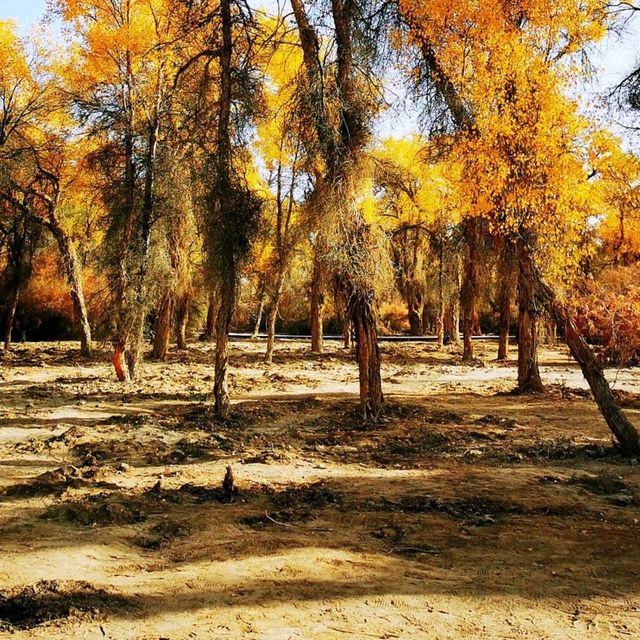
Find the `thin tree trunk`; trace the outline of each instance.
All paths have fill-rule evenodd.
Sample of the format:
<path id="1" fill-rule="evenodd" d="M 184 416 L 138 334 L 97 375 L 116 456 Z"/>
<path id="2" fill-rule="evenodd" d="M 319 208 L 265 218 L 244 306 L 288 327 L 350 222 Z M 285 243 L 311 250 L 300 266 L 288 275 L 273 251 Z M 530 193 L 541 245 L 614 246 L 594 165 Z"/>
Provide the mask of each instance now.
<path id="1" fill-rule="evenodd" d="M 356 348 L 359 367 L 359 388 L 361 408 L 365 420 L 369 418 L 377 419 L 383 404 L 383 396 L 380 369 L 380 356 L 378 344 L 375 318 L 370 299 L 371 296 L 356 295 L 352 297 L 351 308 L 352 320 L 355 328 Z"/>
<path id="2" fill-rule="evenodd" d="M 211 342 L 213 340 L 215 333 L 215 328 L 217 312 L 214 296 L 210 294 L 207 309 L 207 313 L 204 331 L 199 340 Z"/>
<path id="3" fill-rule="evenodd" d="M 260 300 L 257 312 L 256 317 L 254 328 L 251 335 L 251 339 L 254 340 L 258 337 L 264 311 L 266 295 L 266 284 L 265 280 L 262 280 L 260 288 Z"/>
<path id="4" fill-rule="evenodd" d="M 437 345 L 438 349 L 442 349 L 444 344 L 444 317 L 445 313 L 444 296 L 444 264 L 444 246 L 442 239 L 440 239 L 438 257 L 438 301 L 436 323 L 436 329 Z"/>
<path id="5" fill-rule="evenodd" d="M 504 361 L 508 359 L 509 345 L 509 335 L 511 320 L 511 301 L 513 285 L 514 264 L 515 253 L 513 245 L 510 241 L 506 241 L 501 253 L 499 269 L 499 285 L 498 303 L 500 316 L 499 323 L 499 342 L 497 360 Z"/>
<path id="6" fill-rule="evenodd" d="M 280 300 L 284 286 L 285 276 L 285 271 L 281 266 L 277 278 L 276 287 L 271 300 L 269 310 L 267 322 L 267 346 L 265 356 L 265 361 L 268 365 L 272 363 L 275 340 L 275 332 L 276 322 Z"/>
<path id="7" fill-rule="evenodd" d="M 81 269 L 76 252 L 67 233 L 60 224 L 55 215 L 50 215 L 45 225 L 50 229 L 57 242 L 62 260 L 69 291 L 73 306 L 75 318 L 80 333 L 81 353 L 85 356 L 92 356 L 92 341 L 91 330 L 86 307 L 82 281 Z"/>
<path id="8" fill-rule="evenodd" d="M 168 288 L 162 297 L 158 306 L 155 327 L 152 357 L 161 360 L 165 359 L 169 348 L 175 307 L 175 299 L 172 291 Z"/>
<path id="9" fill-rule="evenodd" d="M 20 287 L 19 282 L 16 282 L 12 288 L 7 304 L 5 317 L 4 336 L 4 350 L 7 351 L 11 350 L 13 325 L 19 297 Z"/>
<path id="10" fill-rule="evenodd" d="M 319 248 L 316 247 L 314 259 L 311 293 L 311 349 L 312 353 L 323 353 L 323 314 L 325 299 L 323 288 L 323 278 L 320 253 Z"/>
<path id="11" fill-rule="evenodd" d="M 478 282 L 478 224 L 475 219 L 471 219 L 466 222 L 465 234 L 467 249 L 464 278 L 461 294 L 461 300 L 463 319 L 463 360 L 472 360 L 474 356 L 472 337 L 474 328 L 475 309 L 477 300 Z"/>
<path id="12" fill-rule="evenodd" d="M 181 297 L 176 309 L 176 341 L 178 350 L 187 350 L 187 345 L 186 332 L 188 323 L 190 295 L 187 291 Z"/>
<path id="13" fill-rule="evenodd" d="M 535 285 L 535 278 L 533 261 L 527 241 L 523 238 L 519 238 L 517 242 L 518 272 L 518 303 L 519 307 L 518 340 L 518 392 L 523 393 L 540 393 L 544 391 L 538 367 L 538 342 L 537 327 L 540 310 L 540 301 L 536 298 Z"/>
<path id="14" fill-rule="evenodd" d="M 228 352 L 229 334 L 235 305 L 236 289 L 234 280 L 223 283 L 220 289 L 220 302 L 218 310 L 216 325 L 216 339 L 214 385 L 214 399 L 216 416 L 221 419 L 227 419 L 230 409 L 230 400 L 228 384 Z"/>
<path id="15" fill-rule="evenodd" d="M 220 5 L 222 44 L 219 60 L 220 64 L 219 111 L 217 134 L 218 203 L 220 207 L 226 240 L 222 255 L 217 258 L 222 261 L 221 276 L 219 290 L 219 305 L 216 326 L 216 339 L 214 385 L 214 407 L 216 415 L 219 419 L 226 419 L 230 411 L 230 399 L 228 385 L 228 352 L 229 334 L 236 302 L 237 286 L 237 271 L 233 225 L 228 226 L 233 218 L 242 213 L 235 210 L 230 194 L 231 182 L 231 141 L 230 126 L 232 95 L 232 58 L 233 50 L 231 0 L 221 0 Z"/>
<path id="16" fill-rule="evenodd" d="M 352 324 L 350 319 L 348 313 L 344 313 L 342 321 L 342 327 L 343 345 L 345 349 L 350 349 L 351 345 L 351 326 Z"/>

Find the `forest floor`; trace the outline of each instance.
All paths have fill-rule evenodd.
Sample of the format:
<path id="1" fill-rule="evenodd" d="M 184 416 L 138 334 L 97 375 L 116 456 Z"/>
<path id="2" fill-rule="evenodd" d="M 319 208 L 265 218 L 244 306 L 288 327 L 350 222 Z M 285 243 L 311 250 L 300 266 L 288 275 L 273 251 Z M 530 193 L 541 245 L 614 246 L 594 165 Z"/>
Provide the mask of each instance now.
<path id="1" fill-rule="evenodd" d="M 332 343 L 324 356 L 312 356 L 304 343 L 279 344 L 271 369 L 262 363 L 263 343 L 242 343 L 232 347 L 234 415 L 226 424 L 215 423 L 209 412 L 212 371 L 211 345 L 194 345 L 185 353 L 172 352 L 166 363 L 147 362 L 139 383 L 122 386 L 114 381 L 106 345 L 88 362 L 72 344 L 18 345 L 0 364 L 0 637 L 128 639 L 245 638 L 275 639 L 416 638 L 533 638 L 640 638 L 640 465 L 620 458 L 576 368 L 562 347 L 540 354 L 547 395 L 535 397 L 514 396 L 515 363 L 496 364 L 493 344 L 476 344 L 481 362 L 462 366 L 456 347 L 438 354 L 433 345 L 383 344 L 386 409 L 379 424 L 363 424 L 357 408 L 357 369 L 352 356 Z M 609 370 L 608 374 L 627 412 L 640 425 L 640 370 Z M 239 492 L 231 504 L 225 503 L 220 489 L 227 465 L 232 465 Z"/>

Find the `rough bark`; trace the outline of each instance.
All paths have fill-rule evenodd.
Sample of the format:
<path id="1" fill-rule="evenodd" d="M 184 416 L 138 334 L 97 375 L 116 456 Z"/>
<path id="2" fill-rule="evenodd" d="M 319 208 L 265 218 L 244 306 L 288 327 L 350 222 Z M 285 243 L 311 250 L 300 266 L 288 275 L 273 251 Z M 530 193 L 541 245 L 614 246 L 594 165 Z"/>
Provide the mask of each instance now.
<path id="1" fill-rule="evenodd" d="M 220 52 L 220 90 L 217 135 L 217 203 L 220 208 L 222 225 L 230 225 L 232 217 L 241 213 L 234 210 L 230 199 L 231 175 L 231 141 L 230 126 L 232 95 L 232 59 L 233 49 L 231 4 L 230 0 L 221 0 L 220 9 L 222 28 L 222 46 Z M 219 419 L 227 419 L 230 409 L 230 401 L 228 385 L 228 350 L 229 334 L 236 301 L 237 285 L 237 275 L 234 244 L 235 239 L 233 226 L 226 227 L 222 230 L 226 236 L 222 249 L 224 253 L 217 257 L 221 265 L 219 291 L 219 305 L 216 326 L 216 337 L 214 383 L 214 407 L 216 415 Z"/>
<path id="2" fill-rule="evenodd" d="M 13 325 L 19 297 L 20 286 L 19 283 L 14 283 L 11 289 L 7 302 L 5 316 L 3 342 L 5 351 L 11 350 Z"/>
<path id="3" fill-rule="evenodd" d="M 352 324 L 349 317 L 346 313 L 342 320 L 342 325 L 343 347 L 346 349 L 350 349 L 351 345 L 351 328 Z"/>
<path id="4" fill-rule="evenodd" d="M 230 398 L 228 384 L 228 354 L 229 334 L 235 305 L 236 291 L 235 281 L 226 281 L 220 288 L 219 305 L 216 324 L 216 337 L 214 383 L 214 405 L 216 416 L 221 419 L 226 419 L 230 411 Z"/>
<path id="5" fill-rule="evenodd" d="M 167 289 L 161 299 L 158 305 L 154 334 L 154 338 L 152 356 L 154 359 L 165 360 L 169 348 L 175 308 L 175 299 L 171 290 Z"/>
<path id="6" fill-rule="evenodd" d="M 259 336 L 260 329 L 264 312 L 266 296 L 266 284 L 263 279 L 260 286 L 259 303 L 258 309 L 256 315 L 256 319 L 253 330 L 251 335 L 251 339 L 254 340 Z"/>
<path id="7" fill-rule="evenodd" d="M 46 224 L 57 242 L 62 261 L 72 303 L 76 322 L 80 334 L 81 350 L 82 355 L 91 356 L 92 352 L 92 335 L 85 301 L 80 264 L 74 247 L 68 235 L 53 212 L 48 218 Z"/>
<path id="8" fill-rule="evenodd" d="M 214 296 L 210 294 L 207 306 L 207 313 L 204 330 L 199 340 L 211 342 L 213 340 L 215 335 L 215 326 L 217 313 L 217 309 Z"/>
<path id="9" fill-rule="evenodd" d="M 417 295 L 410 295 L 407 302 L 408 316 L 411 336 L 419 336 L 423 334 L 422 311 L 422 305 Z"/>
<path id="10" fill-rule="evenodd" d="M 444 280 L 444 243 L 441 237 L 438 243 L 438 282 L 437 303 L 437 307 L 435 324 L 437 344 L 437 349 L 442 349 L 444 344 L 445 320 Z"/>
<path id="11" fill-rule="evenodd" d="M 530 249 L 526 239 L 520 237 L 517 242 L 518 282 L 518 303 L 519 311 L 518 334 L 518 389 L 520 393 L 540 393 L 544 391 L 538 367 L 538 341 L 537 326 L 540 313 L 540 300 L 536 294 L 534 266 Z"/>
<path id="12" fill-rule="evenodd" d="M 178 350 L 187 350 L 187 343 L 186 334 L 189 316 L 189 310 L 190 296 L 189 292 L 185 292 L 181 295 L 176 308 L 176 341 Z"/>
<path id="13" fill-rule="evenodd" d="M 284 286 L 285 278 L 285 270 L 283 266 L 279 266 L 275 288 L 271 297 L 267 321 L 267 344 L 265 356 L 265 361 L 268 365 L 272 363 L 275 340 L 275 332 L 277 316 L 281 297 Z"/>
<path id="14" fill-rule="evenodd" d="M 535 265 L 531 266 L 533 285 L 536 296 L 542 303 L 561 331 L 572 355 L 581 368 L 582 372 L 590 387 L 596 402 L 608 426 L 612 432 L 624 454 L 630 456 L 640 456 L 640 436 L 636 428 L 625 415 L 617 404 L 605 375 L 592 350 L 580 333 L 566 306 L 556 296 L 554 292 L 543 280 Z"/>
<path id="15" fill-rule="evenodd" d="M 467 245 L 467 250 L 465 259 L 464 278 L 461 293 L 461 301 L 463 320 L 463 360 L 471 360 L 474 356 L 473 343 L 472 339 L 474 328 L 474 323 L 479 285 L 478 280 L 478 222 L 473 218 L 468 220 L 465 226 L 465 237 Z"/>
<path id="16" fill-rule="evenodd" d="M 311 323 L 311 352 L 318 354 L 323 353 L 323 314 L 325 302 L 324 287 L 321 259 L 320 253 L 318 248 L 315 249 L 310 301 Z"/>
<path id="17" fill-rule="evenodd" d="M 504 361 L 508 359 L 509 345 L 509 335 L 511 320 L 511 299 L 514 286 L 513 278 L 515 271 L 515 249 L 510 241 L 505 241 L 501 254 L 500 259 L 498 275 L 499 280 L 498 285 L 499 331 L 499 340 L 497 360 Z"/>
<path id="18" fill-rule="evenodd" d="M 381 410 L 384 398 L 383 397 L 380 369 L 380 357 L 377 336 L 375 316 L 371 304 L 371 300 L 363 296 L 355 296 L 351 302 L 351 312 L 353 325 L 355 330 L 356 348 L 359 365 L 359 385 L 361 408 L 364 420 L 371 418 L 376 420 Z"/>

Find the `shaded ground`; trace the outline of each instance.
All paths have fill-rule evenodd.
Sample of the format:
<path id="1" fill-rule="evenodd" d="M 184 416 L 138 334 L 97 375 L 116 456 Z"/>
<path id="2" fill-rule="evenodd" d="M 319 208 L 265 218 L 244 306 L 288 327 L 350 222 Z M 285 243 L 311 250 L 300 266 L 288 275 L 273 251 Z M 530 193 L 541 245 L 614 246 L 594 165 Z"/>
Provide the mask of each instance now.
<path id="1" fill-rule="evenodd" d="M 620 459 L 577 371 L 562 349 L 544 352 L 542 370 L 550 391 L 543 397 L 512 396 L 516 367 L 492 362 L 492 345 L 479 345 L 481 363 L 464 367 L 455 348 L 438 354 L 432 345 L 383 345 L 386 411 L 380 424 L 363 424 L 356 407 L 357 371 L 351 355 L 332 345 L 324 356 L 311 356 L 303 343 L 280 345 L 271 369 L 261 363 L 261 344 L 234 345 L 234 415 L 226 424 L 215 423 L 209 412 L 210 346 L 195 345 L 186 353 L 172 353 L 167 363 L 147 363 L 141 382 L 122 387 L 113 381 L 106 350 L 87 363 L 70 345 L 21 345 L 0 364 L 0 633 L 28 638 L 439 638 L 640 638 L 640 579 L 636 568 L 640 547 L 640 472 L 636 461 Z M 608 371 L 627 410 L 639 425 L 638 371 Z M 220 488 L 227 464 L 232 466 L 239 492 L 230 503 Z"/>

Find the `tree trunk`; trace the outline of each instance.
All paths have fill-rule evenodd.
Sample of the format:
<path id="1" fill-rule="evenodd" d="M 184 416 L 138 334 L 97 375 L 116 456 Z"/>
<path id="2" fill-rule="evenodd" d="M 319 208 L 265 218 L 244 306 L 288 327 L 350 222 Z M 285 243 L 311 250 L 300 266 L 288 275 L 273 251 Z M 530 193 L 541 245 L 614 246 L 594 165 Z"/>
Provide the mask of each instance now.
<path id="1" fill-rule="evenodd" d="M 277 276 L 276 287 L 270 302 L 267 324 L 267 346 L 265 356 L 265 361 L 268 365 L 272 363 L 275 340 L 275 334 L 276 322 L 280 300 L 284 286 L 285 276 L 285 271 L 283 267 L 280 267 L 279 272 Z"/>
<path id="2" fill-rule="evenodd" d="M 165 360 L 169 348 L 175 308 L 175 300 L 171 290 L 167 289 L 162 297 L 158 306 L 155 327 L 152 357 L 159 360 Z"/>
<path id="3" fill-rule="evenodd" d="M 356 349 L 359 368 L 359 388 L 361 408 L 365 420 L 371 417 L 376 420 L 382 408 L 383 397 L 380 368 L 380 356 L 378 344 L 375 318 L 371 302 L 371 296 L 356 295 L 352 297 L 351 308 L 352 321 L 355 329 Z"/>
<path id="4" fill-rule="evenodd" d="M 190 295 L 187 291 L 181 297 L 176 309 L 176 338 L 178 350 L 186 350 L 187 348 L 186 332 L 188 323 Z"/>
<path id="5" fill-rule="evenodd" d="M 514 263 L 514 250 L 513 243 L 506 241 L 501 253 L 499 269 L 499 284 L 498 303 L 500 316 L 499 323 L 499 342 L 497 360 L 504 361 L 508 359 L 509 345 L 509 335 L 511 320 L 511 301 L 513 285 Z"/>
<path id="6" fill-rule="evenodd" d="M 214 407 L 217 418 L 224 419 L 228 417 L 230 409 L 230 399 L 228 385 L 228 352 L 229 334 L 235 305 L 236 285 L 233 279 L 222 283 L 220 288 L 219 305 L 216 324 L 216 339 L 214 385 Z"/>
<path id="7" fill-rule="evenodd" d="M 469 219 L 465 226 L 465 237 L 467 245 L 467 251 L 465 265 L 464 279 L 461 294 L 461 300 L 463 319 L 463 360 L 472 360 L 474 355 L 472 338 L 474 326 L 475 311 L 478 287 L 478 222 L 474 219 Z"/>
<path id="8" fill-rule="evenodd" d="M 415 336 L 419 336 L 423 334 L 422 327 L 421 309 L 416 297 L 413 292 L 409 292 L 407 305 L 408 309 L 408 317 L 410 329 L 410 335 Z"/>
<path id="9" fill-rule="evenodd" d="M 136 380 L 142 360 L 144 344 L 144 326 L 146 315 L 143 309 L 137 309 L 134 314 L 130 338 L 125 354 L 125 358 L 131 380 Z"/>
<path id="10" fill-rule="evenodd" d="M 351 326 L 352 324 L 350 319 L 348 313 L 345 313 L 342 320 L 342 327 L 343 345 L 344 349 L 350 349 L 351 345 Z"/>
<path id="11" fill-rule="evenodd" d="M 214 339 L 216 319 L 217 314 L 215 300 L 213 295 L 210 295 L 207 307 L 207 313 L 204 331 L 199 340 L 211 342 Z"/>
<path id="12" fill-rule="evenodd" d="M 311 351 L 318 354 L 323 353 L 323 314 L 325 299 L 323 288 L 323 278 L 320 254 L 318 247 L 315 249 L 311 293 Z"/>
<path id="13" fill-rule="evenodd" d="M 264 280 L 263 280 L 260 287 L 260 300 L 255 323 L 254 328 L 251 335 L 251 339 L 254 340 L 258 337 L 264 311 L 266 294 L 266 284 Z"/>
<path id="14" fill-rule="evenodd" d="M 614 398 L 603 371 L 592 350 L 583 338 L 565 305 L 557 299 L 552 289 L 545 283 L 534 265 L 532 266 L 533 282 L 537 296 L 541 300 L 557 326 L 561 329 L 571 353 L 581 368 L 582 372 L 590 387 L 596 402 L 606 422 L 619 444 L 622 452 L 628 456 L 640 456 L 640 436 L 636 428 L 623 413 Z"/>
<path id="15" fill-rule="evenodd" d="M 91 330 L 86 307 L 83 289 L 81 269 L 76 252 L 68 235 L 55 216 L 51 215 L 45 224 L 50 230 L 57 242 L 62 260 L 69 291 L 73 306 L 75 318 L 80 335 L 81 353 L 85 356 L 92 356 L 92 341 Z"/>
<path id="16" fill-rule="evenodd" d="M 15 283 L 8 298 L 5 317 L 4 336 L 4 350 L 8 352 L 11 348 L 13 325 L 18 302 L 20 287 L 20 283 Z"/>
<path id="17" fill-rule="evenodd" d="M 518 392 L 523 393 L 540 393 L 545 391 L 540 376 L 538 364 L 538 345 L 537 326 L 540 310 L 540 300 L 536 297 L 533 259 L 526 240 L 520 237 L 517 242 L 518 272 L 518 303 L 519 307 L 518 340 Z"/>
<path id="18" fill-rule="evenodd" d="M 437 304 L 436 327 L 437 348 L 442 350 L 444 343 L 445 319 L 444 288 L 444 243 L 442 238 L 440 238 L 438 256 L 438 299 Z"/>
<path id="19" fill-rule="evenodd" d="M 221 216 L 218 221 L 222 226 L 220 230 L 223 238 L 220 255 L 215 257 L 220 265 L 219 302 L 216 326 L 216 339 L 214 385 L 214 408 L 216 416 L 220 419 L 226 419 L 230 411 L 230 401 L 228 385 L 228 352 L 229 334 L 236 302 L 237 288 L 236 240 L 234 218 L 242 214 L 237 208 L 231 196 L 231 141 L 230 124 L 232 104 L 232 64 L 233 48 L 231 0 L 220 0 L 220 7 L 222 42 L 219 59 L 220 66 L 219 107 L 217 134 L 217 182 L 216 197 Z"/>

